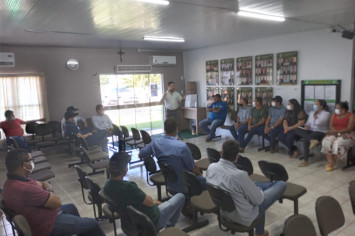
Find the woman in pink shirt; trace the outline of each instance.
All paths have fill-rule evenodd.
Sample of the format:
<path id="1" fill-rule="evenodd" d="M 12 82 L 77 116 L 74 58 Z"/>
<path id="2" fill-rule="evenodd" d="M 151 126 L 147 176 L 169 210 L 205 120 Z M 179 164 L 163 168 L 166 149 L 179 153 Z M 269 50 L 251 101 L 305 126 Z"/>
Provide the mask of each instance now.
<path id="1" fill-rule="evenodd" d="M 322 148 L 321 152 L 325 154 L 328 161 L 328 163 L 325 167 L 327 171 L 332 171 L 334 168 L 336 163 L 336 159 L 343 159 L 346 155 L 350 146 L 355 146 L 355 115 L 350 112 L 348 112 L 349 108 L 348 102 L 341 102 L 336 105 L 335 114 L 332 115 L 330 120 L 329 129 L 325 137 L 322 142 Z"/>

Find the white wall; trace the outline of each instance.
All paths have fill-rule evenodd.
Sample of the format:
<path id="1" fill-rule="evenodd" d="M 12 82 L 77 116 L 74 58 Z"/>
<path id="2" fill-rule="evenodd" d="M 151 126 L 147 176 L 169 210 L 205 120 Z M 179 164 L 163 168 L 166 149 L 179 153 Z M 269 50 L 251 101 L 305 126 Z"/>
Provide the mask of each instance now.
<path id="1" fill-rule="evenodd" d="M 301 94 L 301 89 L 300 80 L 307 80 L 336 79 L 342 79 L 341 93 L 341 101 L 345 100 L 350 102 L 352 82 L 351 77 L 353 42 L 350 40 L 341 38 L 341 35 L 337 33 L 331 33 L 325 29 L 324 30 L 310 31 L 254 40 L 238 43 L 198 49 L 184 52 L 183 56 L 184 68 L 184 76 L 187 81 L 197 81 L 199 100 L 199 106 L 205 106 L 206 102 L 206 96 L 205 63 L 207 60 L 243 57 L 244 56 L 252 56 L 271 53 L 274 53 L 274 66 L 275 62 L 276 53 L 291 51 L 298 51 L 298 84 L 293 86 L 281 86 L 271 85 L 274 89 L 274 95 L 279 95 L 283 97 L 285 101 L 292 98 L 297 98 L 300 102 Z M 274 85 L 276 76 L 276 65 L 274 68 Z"/>

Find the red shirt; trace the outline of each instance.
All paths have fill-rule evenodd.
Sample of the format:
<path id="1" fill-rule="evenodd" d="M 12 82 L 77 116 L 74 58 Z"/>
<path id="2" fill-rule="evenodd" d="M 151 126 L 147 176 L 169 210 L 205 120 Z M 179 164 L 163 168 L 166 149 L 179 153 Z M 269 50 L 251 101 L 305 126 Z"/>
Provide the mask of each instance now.
<path id="1" fill-rule="evenodd" d="M 334 114 L 333 123 L 333 127 L 334 125 L 335 130 L 342 130 L 347 128 L 350 120 L 350 116 L 353 114 L 349 112 L 346 116 L 342 118 L 338 118 L 338 115 L 336 114 Z"/>
<path id="2" fill-rule="evenodd" d="M 21 126 L 22 123 L 24 123 L 24 121 L 16 118 L 16 119 L 10 122 L 6 120 L 7 121 L 4 121 L 0 122 L 0 128 L 2 128 L 7 138 L 11 137 L 12 136 L 23 136 L 24 132 Z"/>
<path id="3" fill-rule="evenodd" d="M 20 176 L 16 175 L 8 175 L 8 179 L 5 181 L 3 189 L 3 197 L 4 205 L 11 210 L 16 214 L 20 214 L 24 216 L 28 222 L 31 229 L 32 235 L 39 236 L 46 236 L 50 235 L 53 230 L 54 224 L 59 211 L 59 209 L 52 209 L 44 207 L 50 195 L 48 191 L 42 189 L 34 180 Z"/>

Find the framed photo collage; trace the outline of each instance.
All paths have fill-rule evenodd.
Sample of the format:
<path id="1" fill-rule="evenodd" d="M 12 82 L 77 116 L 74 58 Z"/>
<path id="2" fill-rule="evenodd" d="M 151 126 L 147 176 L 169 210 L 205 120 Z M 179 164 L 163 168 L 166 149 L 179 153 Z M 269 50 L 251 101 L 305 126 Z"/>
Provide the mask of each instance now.
<path id="1" fill-rule="evenodd" d="M 255 97 L 263 97 L 263 105 L 271 106 L 271 100 L 273 96 L 273 87 L 272 87 L 274 80 L 274 54 L 254 55 L 254 61 L 252 56 L 206 61 L 206 75 L 207 101 L 212 99 L 213 95 L 218 93 L 221 94 L 222 100 L 227 103 L 229 111 L 238 109 L 237 105 L 241 98 L 248 98 L 248 105 L 252 105 L 253 95 L 253 86 L 254 88 Z M 289 52 L 276 53 L 276 76 L 275 85 L 297 85 L 298 55 L 297 51 L 293 51 Z"/>

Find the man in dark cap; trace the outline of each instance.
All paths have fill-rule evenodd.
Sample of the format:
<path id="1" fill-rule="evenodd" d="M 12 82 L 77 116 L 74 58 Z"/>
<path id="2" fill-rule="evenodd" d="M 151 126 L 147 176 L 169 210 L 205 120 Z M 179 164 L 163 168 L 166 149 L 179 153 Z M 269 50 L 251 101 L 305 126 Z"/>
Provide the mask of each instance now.
<path id="1" fill-rule="evenodd" d="M 78 125 L 78 122 L 82 122 L 83 126 L 84 128 L 85 126 L 85 129 L 86 130 L 81 130 L 84 131 L 89 132 L 92 130 L 90 129 L 86 129 L 86 128 L 88 128 L 87 122 L 86 122 L 85 118 L 81 117 L 77 115 L 77 116 L 74 117 L 74 121 L 75 125 L 79 126 Z M 75 106 L 69 106 L 68 108 L 67 106 L 66 112 L 68 111 L 72 111 L 73 113 L 78 111 L 80 109 L 73 107 Z M 61 126 L 63 137 L 64 135 L 64 130 L 65 118 L 64 116 L 61 122 Z"/>
<path id="2" fill-rule="evenodd" d="M 209 135 L 206 139 L 206 143 L 212 140 L 215 136 L 215 132 L 218 127 L 223 125 L 225 121 L 227 114 L 227 105 L 223 100 L 222 102 L 221 98 L 220 94 L 216 94 L 212 97 L 214 98 L 214 102 L 209 106 L 208 105 L 209 117 L 199 122 L 199 124 L 205 133 Z M 208 127 L 210 124 L 210 128 Z"/>
<path id="3" fill-rule="evenodd" d="M 168 200 L 163 203 L 157 201 L 153 201 L 152 197 L 143 192 L 137 185 L 135 182 L 123 180 L 124 176 L 126 175 L 128 170 L 127 166 L 130 160 L 130 156 L 124 152 L 116 153 L 111 157 L 109 164 L 110 179 L 106 183 L 104 187 L 104 193 L 110 198 L 118 204 L 125 206 L 130 205 L 147 215 L 155 225 L 157 230 L 159 230 L 165 227 L 173 227 L 177 222 L 185 202 L 185 197 L 183 193 L 178 193 Z"/>
<path id="4" fill-rule="evenodd" d="M 17 215 L 23 215 L 28 222 L 33 236 L 43 236 L 75 235 L 98 236 L 103 236 L 105 235 L 96 219 L 85 218 L 81 218 L 76 207 L 72 204 L 68 204 L 62 205 L 60 197 L 52 192 L 50 183 L 36 181 L 28 177 L 34 168 L 34 165 L 30 155 L 26 150 L 19 149 L 13 150 L 7 153 L 5 162 L 7 170 L 7 179 L 4 184 L 3 195 L 3 200 L 5 207 L 11 210 Z"/>

